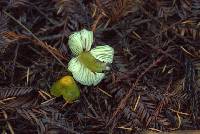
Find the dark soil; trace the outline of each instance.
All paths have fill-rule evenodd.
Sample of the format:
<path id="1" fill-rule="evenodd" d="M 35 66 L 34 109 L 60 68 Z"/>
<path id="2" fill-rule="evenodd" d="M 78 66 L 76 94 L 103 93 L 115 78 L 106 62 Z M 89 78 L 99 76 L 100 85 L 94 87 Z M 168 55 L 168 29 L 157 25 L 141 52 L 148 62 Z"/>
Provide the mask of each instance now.
<path id="1" fill-rule="evenodd" d="M 64 133 L 99 133 L 103 134 L 110 133 L 116 134 L 133 133 L 142 133 L 150 130 L 155 131 L 190 130 L 195 130 L 200 129 L 200 19 L 200 4 L 199 0 L 0 0 L 0 133 L 32 134 L 37 133 L 59 134 Z M 89 87 L 80 85 L 81 96 L 77 102 L 65 105 L 63 97 L 55 98 L 49 95 L 49 90 L 54 82 L 63 76 L 68 74 L 66 67 L 72 55 L 67 45 L 68 37 L 72 32 L 80 30 L 84 28 L 94 31 L 95 39 L 94 45 L 99 44 L 108 44 L 113 47 L 115 51 L 114 60 L 110 72 L 107 73 L 105 78 L 101 83 L 94 87 Z"/>

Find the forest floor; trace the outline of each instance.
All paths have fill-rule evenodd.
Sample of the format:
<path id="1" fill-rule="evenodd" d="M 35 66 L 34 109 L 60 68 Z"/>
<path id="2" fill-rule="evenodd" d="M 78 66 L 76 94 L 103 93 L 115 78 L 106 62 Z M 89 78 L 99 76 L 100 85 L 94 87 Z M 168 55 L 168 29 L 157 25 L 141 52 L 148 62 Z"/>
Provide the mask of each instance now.
<path id="1" fill-rule="evenodd" d="M 33 134 L 38 133 L 58 134 L 65 133 L 99 133 L 103 134 L 110 133 L 116 134 L 133 133 L 140 133 L 161 132 L 179 130 L 196 130 L 200 129 L 200 17 L 200 0 L 90 0 L 0 0 L 0 129 L 1 133 Z M 79 84 L 81 95 L 78 101 L 71 104 L 65 104 L 65 100 L 61 97 L 56 98 L 50 95 L 50 88 L 55 81 L 68 74 L 66 70 L 67 65 L 72 56 L 68 46 L 68 37 L 72 32 L 79 31 L 84 28 L 94 32 L 95 40 L 94 45 L 99 44 L 107 44 L 113 47 L 115 51 L 114 58 L 110 71 L 106 73 L 106 78 L 96 86 L 84 86 Z"/>

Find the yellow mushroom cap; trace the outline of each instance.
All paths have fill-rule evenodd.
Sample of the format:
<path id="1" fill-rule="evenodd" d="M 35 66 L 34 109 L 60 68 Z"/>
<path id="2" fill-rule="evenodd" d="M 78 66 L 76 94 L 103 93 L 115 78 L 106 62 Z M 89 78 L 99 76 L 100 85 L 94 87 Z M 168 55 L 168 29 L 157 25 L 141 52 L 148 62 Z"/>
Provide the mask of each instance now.
<path id="1" fill-rule="evenodd" d="M 53 84 L 51 89 L 50 91 L 51 95 L 53 95 L 57 97 L 58 97 L 62 95 L 64 99 L 68 102 L 72 102 L 79 98 L 80 94 L 80 91 L 75 81 L 72 76 L 64 76 Z"/>

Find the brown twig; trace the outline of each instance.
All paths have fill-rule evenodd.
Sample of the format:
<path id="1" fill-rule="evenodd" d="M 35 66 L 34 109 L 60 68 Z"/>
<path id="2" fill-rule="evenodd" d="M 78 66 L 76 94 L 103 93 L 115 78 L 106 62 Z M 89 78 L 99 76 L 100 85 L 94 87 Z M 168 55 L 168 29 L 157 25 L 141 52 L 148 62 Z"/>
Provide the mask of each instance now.
<path id="1" fill-rule="evenodd" d="M 94 22 L 92 26 L 92 30 L 93 32 L 97 30 L 96 29 L 98 23 L 101 19 L 103 16 L 103 14 L 101 13 Z"/>
<path id="2" fill-rule="evenodd" d="M 146 124 L 147 127 L 152 120 L 153 118 L 153 121 L 156 121 L 157 119 L 157 117 L 162 110 L 164 106 L 168 104 L 169 100 L 169 96 L 168 93 L 172 83 L 172 80 L 170 80 L 166 89 L 165 95 L 166 95 L 159 103 L 153 115 L 155 117 L 150 119 L 149 121 L 148 119 L 148 122 Z"/>
<path id="3" fill-rule="evenodd" d="M 65 66 L 65 65 L 56 55 L 52 50 L 48 44 L 43 42 L 36 36 L 25 26 L 19 21 L 17 20 L 11 15 L 5 11 L 2 12 L 5 14 L 21 26 L 28 32 L 30 33 L 35 40 L 32 40 L 35 42 L 39 45 L 44 48 L 50 53 L 51 53 L 53 57 L 57 59 L 64 68 Z M 32 39 L 28 37 L 26 37 L 29 39 Z"/>
<path id="4" fill-rule="evenodd" d="M 57 56 L 57 58 L 64 60 L 66 60 L 66 57 L 59 51 L 55 48 L 49 45 L 45 42 L 39 41 L 41 42 L 37 41 L 39 40 L 33 39 L 30 37 L 26 35 L 16 34 L 18 33 L 12 32 L 7 32 L 3 33 L 4 38 L 5 38 L 11 42 L 19 40 L 23 40 L 24 39 L 32 41 L 33 43 L 34 44 L 46 49 L 53 55 Z"/>
<path id="5" fill-rule="evenodd" d="M 151 48 L 161 54 L 166 55 L 164 56 L 168 57 L 174 61 L 179 64 L 182 64 L 180 61 L 171 55 L 166 51 L 161 50 L 163 49 L 157 48 L 149 43 L 146 42 L 141 39 L 138 40 L 143 43 L 145 43 L 143 44 Z"/>
<path id="6" fill-rule="evenodd" d="M 150 65 L 149 66 L 149 67 L 144 70 L 141 74 L 132 85 L 130 89 L 126 95 L 120 102 L 118 105 L 117 109 L 116 110 L 113 114 L 111 118 L 107 124 L 107 126 L 111 124 L 116 116 L 118 115 L 120 111 L 122 111 L 125 107 L 127 103 L 127 101 L 133 92 L 134 90 L 137 86 L 142 77 L 149 71 L 154 67 L 158 65 L 157 64 L 161 62 L 164 57 L 165 56 L 162 56 L 160 57 L 156 60 Z"/>

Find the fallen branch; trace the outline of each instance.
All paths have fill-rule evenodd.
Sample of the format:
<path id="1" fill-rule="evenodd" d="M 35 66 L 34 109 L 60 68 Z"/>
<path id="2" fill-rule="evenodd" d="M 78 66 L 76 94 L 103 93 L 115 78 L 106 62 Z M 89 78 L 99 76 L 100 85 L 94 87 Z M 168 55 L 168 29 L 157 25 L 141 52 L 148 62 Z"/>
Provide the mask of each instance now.
<path id="1" fill-rule="evenodd" d="M 164 56 L 159 57 L 157 60 L 156 60 L 150 65 L 149 66 L 149 67 L 144 70 L 141 74 L 132 85 L 130 89 L 126 95 L 120 102 L 116 110 L 113 114 L 111 118 L 107 124 L 107 126 L 111 124 L 116 116 L 118 115 L 120 111 L 124 110 L 125 107 L 127 103 L 127 101 L 133 92 L 134 90 L 137 86 L 142 77 L 149 71 L 154 67 L 158 65 L 157 64 L 161 62 Z M 114 125 L 112 128 L 114 128 L 115 124 Z"/>

